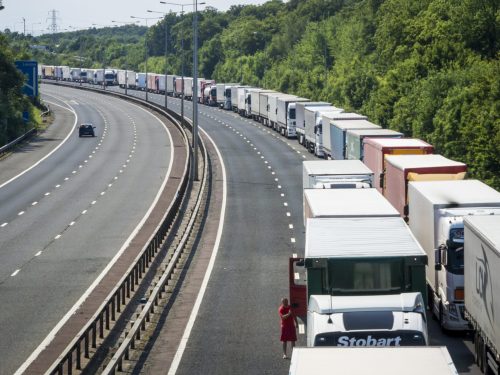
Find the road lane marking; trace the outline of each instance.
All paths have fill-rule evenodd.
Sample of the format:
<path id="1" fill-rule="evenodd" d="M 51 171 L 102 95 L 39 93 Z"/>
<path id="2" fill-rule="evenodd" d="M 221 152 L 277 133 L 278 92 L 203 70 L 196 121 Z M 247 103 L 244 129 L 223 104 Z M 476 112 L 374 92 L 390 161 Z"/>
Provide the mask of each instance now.
<path id="1" fill-rule="evenodd" d="M 62 236 L 59 234 L 57 235 L 56 235 L 54 239 L 56 240 L 60 238 Z"/>
<path id="2" fill-rule="evenodd" d="M 13 277 L 17 275 L 20 271 L 20 269 L 18 269 L 14 271 L 11 275 L 11 277 Z"/>
<path id="3" fill-rule="evenodd" d="M 41 255 L 42 253 L 41 249 L 40 251 L 38 251 L 35 255 L 35 257 L 37 257 Z"/>
<path id="4" fill-rule="evenodd" d="M 290 211 L 289 213 L 288 211 L 286 214 L 287 217 L 290 217 L 291 215 Z"/>
<path id="5" fill-rule="evenodd" d="M 20 211 L 18 214 L 18 216 L 22 216 L 25 212 L 26 211 Z"/>
<path id="6" fill-rule="evenodd" d="M 34 206 L 38 204 L 37 200 L 36 202 L 35 200 L 32 204 L 32 206 Z"/>
<path id="7" fill-rule="evenodd" d="M 0 225 L 1 228 L 2 226 L 2 228 L 8 225 L 7 221 L 6 223 L 5 221 L 4 223 Z"/>
<path id="8" fill-rule="evenodd" d="M 69 109 L 56 103 L 51 102 L 46 100 L 46 102 L 57 106 L 72 112 L 75 117 L 75 120 L 72 128 L 64 139 L 50 152 L 31 166 L 22 172 L 0 185 L 0 189 L 31 170 L 36 167 L 45 160 L 58 150 L 58 149 L 63 146 L 72 134 L 76 127 L 78 120 L 78 116 L 73 108 L 68 104 Z M 52 95 L 44 93 L 44 95 L 51 96 L 59 100 L 61 100 Z"/>
<path id="9" fill-rule="evenodd" d="M 296 242 L 295 238 L 292 237 L 291 240 L 292 243 L 295 243 Z"/>

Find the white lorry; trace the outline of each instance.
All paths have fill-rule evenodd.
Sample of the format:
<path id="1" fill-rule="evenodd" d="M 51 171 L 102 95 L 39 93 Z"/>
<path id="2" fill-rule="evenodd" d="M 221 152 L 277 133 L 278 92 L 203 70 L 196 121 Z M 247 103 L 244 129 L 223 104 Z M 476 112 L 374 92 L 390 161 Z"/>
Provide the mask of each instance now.
<path id="1" fill-rule="evenodd" d="M 500 374 L 500 300 L 499 296 L 500 286 L 500 216 L 473 216 L 464 218 L 465 230 L 465 315 L 474 330 L 474 342 L 475 360 L 482 372 L 496 375 Z"/>
<path id="2" fill-rule="evenodd" d="M 243 89 L 250 86 L 242 85 L 233 85 L 235 86 L 231 86 L 231 109 L 235 112 L 239 112 L 239 95 L 244 93 Z M 243 99 L 243 104 L 244 102 L 244 97 Z"/>
<path id="3" fill-rule="evenodd" d="M 293 95 L 289 95 L 285 96 L 279 96 L 277 99 L 277 120 L 275 129 L 282 135 L 288 138 L 292 138 L 297 136 L 297 103 L 301 103 L 310 102 L 310 100 L 305 98 L 301 98 Z"/>
<path id="4" fill-rule="evenodd" d="M 191 100 L 192 100 L 193 96 L 193 78 L 191 77 L 184 77 L 184 82 L 183 95 L 184 99 Z"/>
<path id="5" fill-rule="evenodd" d="M 376 189 L 370 188 L 366 189 L 346 188 L 338 189 L 304 189 L 304 225 L 309 218 L 334 218 L 363 217 L 400 217 L 399 212 Z"/>
<path id="6" fill-rule="evenodd" d="M 411 230 L 426 252 L 429 260 L 426 270 L 426 275 L 428 286 L 429 308 L 439 320 L 442 327 L 449 330 L 467 330 L 469 327 L 464 315 L 464 229 L 463 218 L 478 215 L 500 215 L 500 193 L 478 180 L 448 180 L 446 181 L 416 181 L 408 183 L 409 223 Z"/>
<path id="7" fill-rule="evenodd" d="M 268 90 L 261 92 L 259 95 L 259 110 L 258 121 L 262 123 L 264 125 L 269 126 L 269 113 L 270 105 L 269 101 L 272 96 L 281 95 L 283 95 L 282 94 L 275 91 L 266 91 Z"/>
<path id="8" fill-rule="evenodd" d="M 326 102 L 312 102 L 309 101 L 305 102 L 296 102 L 295 106 L 296 124 L 296 134 L 298 143 L 306 147 L 305 123 L 305 107 L 317 107 L 318 110 L 321 107 L 331 107 L 332 105 Z"/>
<path id="9" fill-rule="evenodd" d="M 305 120 L 305 146 L 308 151 L 319 157 L 324 157 L 322 134 L 322 115 L 328 115 L 333 116 L 342 113 L 343 109 L 332 106 L 319 107 L 321 108 L 313 107 L 306 107 L 304 112 Z"/>
<path id="10" fill-rule="evenodd" d="M 175 87 L 175 81 L 177 77 L 178 76 L 172 75 L 167 75 L 166 82 L 166 94 L 170 96 L 173 96 Z"/>
<path id="11" fill-rule="evenodd" d="M 249 108 L 249 104 L 247 103 L 248 99 L 249 91 L 254 89 L 256 88 L 248 86 L 244 86 L 242 87 L 238 87 L 237 92 L 237 112 L 238 112 L 240 116 L 247 117 L 249 116 L 248 112 Z"/>
<path id="12" fill-rule="evenodd" d="M 446 347 L 398 347 L 394 348 L 382 347 L 370 347 L 348 348 L 340 347 L 330 348 L 326 347 L 320 348 L 302 348 L 294 347 L 292 354 L 289 375 L 331 374 L 336 375 L 363 375 L 367 374 L 380 375 L 421 375 L 426 374 L 431 375 L 458 375 L 457 371 Z"/>
<path id="13" fill-rule="evenodd" d="M 312 295 L 309 301 L 307 315 L 307 347 L 313 347 L 332 346 L 339 347 L 424 346 L 428 345 L 428 338 L 425 305 L 420 293 L 413 292 L 391 295 L 357 296 L 346 296 Z"/>
<path id="14" fill-rule="evenodd" d="M 117 79 L 118 85 L 122 88 L 135 88 L 136 84 L 136 74 L 134 71 L 128 70 L 118 70 L 117 75 Z"/>
<path id="15" fill-rule="evenodd" d="M 265 109 L 267 118 L 267 97 L 264 98 L 263 94 L 276 92 L 272 90 L 259 89 L 261 90 L 255 90 L 251 91 L 250 96 L 250 117 L 256 121 L 261 122 L 261 100 L 265 102 L 263 110 Z"/>
<path id="16" fill-rule="evenodd" d="M 373 187 L 374 179 L 374 174 L 365 164 L 358 160 L 345 160 L 337 161 L 333 160 L 323 161 L 320 160 L 316 161 L 303 161 L 303 189 L 309 189 L 313 188 L 317 189 L 342 188 L 368 188 Z"/>

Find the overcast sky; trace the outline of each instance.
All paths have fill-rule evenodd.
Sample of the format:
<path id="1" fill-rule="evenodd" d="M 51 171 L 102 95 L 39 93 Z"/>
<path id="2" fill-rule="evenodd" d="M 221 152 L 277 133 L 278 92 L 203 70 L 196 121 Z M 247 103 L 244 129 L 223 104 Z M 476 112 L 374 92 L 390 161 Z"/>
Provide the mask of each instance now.
<path id="1" fill-rule="evenodd" d="M 35 35 L 48 32 L 52 23 L 52 10 L 56 10 L 56 23 L 59 30 L 75 28 L 79 29 L 90 27 L 94 24 L 98 27 L 115 25 L 111 20 L 127 22 L 134 21 L 129 17 L 133 15 L 139 17 L 154 17 L 153 13 L 147 13 L 147 9 L 158 11 L 180 11 L 180 7 L 160 4 L 159 0 L 87 0 L 83 1 L 65 0 L 1 0 L 5 9 L 0 11 L 0 31 L 8 28 L 12 31 L 23 32 L 23 16 L 25 19 L 26 33 L 31 34 L 33 29 Z M 206 4 L 221 10 L 227 10 L 231 5 L 244 4 L 262 4 L 266 0 L 205 0 Z M 178 1 L 170 0 L 174 3 L 192 3 L 192 1 Z M 156 20 L 149 20 L 148 25 L 152 24 Z M 186 12 L 191 7 L 185 7 Z M 203 10 L 203 5 L 198 7 Z M 143 25 L 145 21 L 141 21 Z"/>

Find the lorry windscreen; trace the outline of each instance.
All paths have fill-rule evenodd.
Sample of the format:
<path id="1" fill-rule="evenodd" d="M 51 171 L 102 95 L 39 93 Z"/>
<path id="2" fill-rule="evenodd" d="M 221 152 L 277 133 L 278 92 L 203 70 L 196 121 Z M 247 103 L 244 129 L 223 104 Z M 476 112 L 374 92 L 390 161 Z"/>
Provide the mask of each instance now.
<path id="1" fill-rule="evenodd" d="M 447 262 L 446 269 L 451 273 L 459 275 L 464 275 L 464 250 L 463 246 L 459 247 L 449 247 L 447 251 Z"/>
<path id="2" fill-rule="evenodd" d="M 359 295 L 382 294 L 395 294 L 404 292 L 404 286 L 405 284 L 402 261 L 398 259 L 376 260 L 370 259 L 364 260 L 337 260 L 333 262 L 329 262 L 328 272 L 329 288 L 333 295 Z"/>
<path id="3" fill-rule="evenodd" d="M 351 347 L 382 346 L 425 346 L 426 344 L 424 335 L 420 331 L 401 330 L 397 331 L 361 331 L 339 332 L 327 332 L 316 335 L 314 341 L 314 346 L 330 346 Z"/>
<path id="4" fill-rule="evenodd" d="M 289 117 L 292 121 L 293 120 L 296 118 L 296 109 L 294 108 L 290 108 L 289 111 Z"/>

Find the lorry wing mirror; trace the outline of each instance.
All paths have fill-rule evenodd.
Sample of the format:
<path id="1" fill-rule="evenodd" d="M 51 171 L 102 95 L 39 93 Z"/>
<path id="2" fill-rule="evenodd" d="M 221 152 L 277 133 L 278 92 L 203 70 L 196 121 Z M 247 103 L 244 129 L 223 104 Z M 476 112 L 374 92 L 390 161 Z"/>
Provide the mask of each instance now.
<path id="1" fill-rule="evenodd" d="M 435 250 L 435 263 L 434 267 L 436 271 L 440 271 L 442 269 L 441 258 L 441 247 L 439 247 L 439 248 Z"/>
<path id="2" fill-rule="evenodd" d="M 384 189 L 384 185 L 385 173 L 380 173 L 380 177 L 379 186 L 381 189 Z"/>

